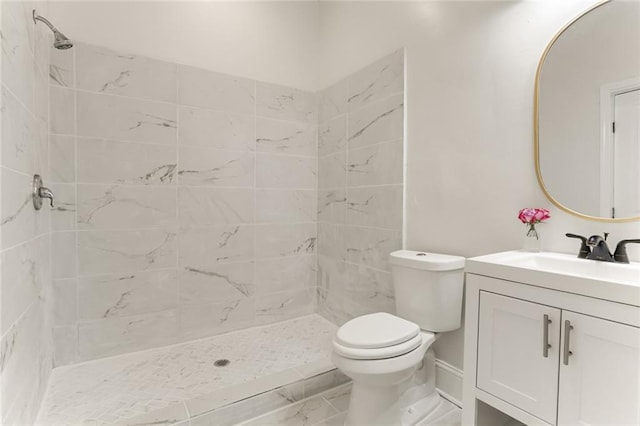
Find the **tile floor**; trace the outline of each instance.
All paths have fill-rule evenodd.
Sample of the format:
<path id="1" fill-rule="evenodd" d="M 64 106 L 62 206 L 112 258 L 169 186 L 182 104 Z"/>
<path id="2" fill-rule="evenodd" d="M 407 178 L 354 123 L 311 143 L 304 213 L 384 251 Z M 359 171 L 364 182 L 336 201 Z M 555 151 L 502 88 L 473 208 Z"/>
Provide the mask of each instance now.
<path id="1" fill-rule="evenodd" d="M 144 424 L 172 424 L 242 399 L 318 375 L 333 369 L 330 360 L 331 340 L 337 327 L 316 314 L 280 323 L 238 331 L 210 338 L 58 368 L 54 370 L 38 421 L 38 425 L 75 425 Z M 339 413 L 320 404 L 318 415 Z M 215 367 L 214 360 L 227 359 L 231 362 L 227 367 Z M 318 400 L 328 404 L 323 397 Z"/>
<path id="2" fill-rule="evenodd" d="M 242 426 L 343 426 L 348 407 L 351 388 L 351 382 L 290 405 L 239 424 Z M 461 426 L 461 409 L 443 398 L 440 406 L 417 426 Z M 198 423 L 191 419 L 191 426 L 214 426 L 214 423 Z"/>

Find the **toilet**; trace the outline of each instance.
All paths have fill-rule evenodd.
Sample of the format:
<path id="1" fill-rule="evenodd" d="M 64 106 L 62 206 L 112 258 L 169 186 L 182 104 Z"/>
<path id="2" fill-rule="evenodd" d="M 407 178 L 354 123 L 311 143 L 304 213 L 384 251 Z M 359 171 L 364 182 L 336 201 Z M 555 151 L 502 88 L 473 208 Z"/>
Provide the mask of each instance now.
<path id="1" fill-rule="evenodd" d="M 339 328 L 333 341 L 332 360 L 337 368 L 352 379 L 353 384 L 348 412 L 345 421 L 346 426 L 400 425 L 404 426 L 426 424 L 432 414 L 436 412 L 442 401 L 435 387 L 435 356 L 431 346 L 441 333 L 460 328 L 462 311 L 464 258 L 457 256 L 401 250 L 390 254 L 397 315 L 382 312 L 365 315 L 350 320 Z"/>

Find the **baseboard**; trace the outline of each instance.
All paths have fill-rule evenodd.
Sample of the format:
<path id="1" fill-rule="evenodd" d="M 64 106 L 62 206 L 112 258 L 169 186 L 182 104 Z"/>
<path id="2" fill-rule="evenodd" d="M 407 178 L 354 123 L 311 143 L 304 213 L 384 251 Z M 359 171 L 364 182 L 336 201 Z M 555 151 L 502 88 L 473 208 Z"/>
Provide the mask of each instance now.
<path id="1" fill-rule="evenodd" d="M 463 372 L 463 371 L 439 359 L 436 359 L 436 384 L 438 392 L 445 398 L 457 406 L 462 407 Z"/>

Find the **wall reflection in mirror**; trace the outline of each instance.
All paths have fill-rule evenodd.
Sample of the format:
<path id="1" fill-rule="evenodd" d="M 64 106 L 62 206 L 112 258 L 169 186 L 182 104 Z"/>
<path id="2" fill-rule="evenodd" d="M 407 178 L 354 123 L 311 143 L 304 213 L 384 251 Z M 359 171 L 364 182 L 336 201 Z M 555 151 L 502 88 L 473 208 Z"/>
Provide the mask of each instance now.
<path id="1" fill-rule="evenodd" d="M 626 219 L 640 217 L 640 2 L 611 0 L 594 8 L 567 27 L 550 46 L 541 61 L 537 84 L 537 120 L 538 176 L 552 201 L 576 213 L 607 219 Z"/>

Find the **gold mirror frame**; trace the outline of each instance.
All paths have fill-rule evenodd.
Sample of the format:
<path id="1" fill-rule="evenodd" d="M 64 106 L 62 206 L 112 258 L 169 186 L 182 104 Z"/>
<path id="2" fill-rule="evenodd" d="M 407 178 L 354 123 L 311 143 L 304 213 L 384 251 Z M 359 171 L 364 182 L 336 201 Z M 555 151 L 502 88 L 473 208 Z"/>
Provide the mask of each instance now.
<path id="1" fill-rule="evenodd" d="M 640 221 L 640 216 L 623 218 L 606 218 L 584 214 L 571 209 L 563 205 L 550 194 L 544 183 L 540 169 L 539 146 L 539 103 L 540 81 L 541 74 L 545 59 L 556 41 L 567 29 L 585 15 L 602 6 L 612 1 L 610 0 L 604 0 L 591 7 L 572 20 L 562 28 L 550 41 L 544 51 L 539 62 L 535 78 L 534 101 L 534 154 L 536 174 L 538 182 L 545 196 L 556 206 L 564 211 L 580 218 L 593 221 L 615 223 L 623 223 L 627 222 Z"/>

